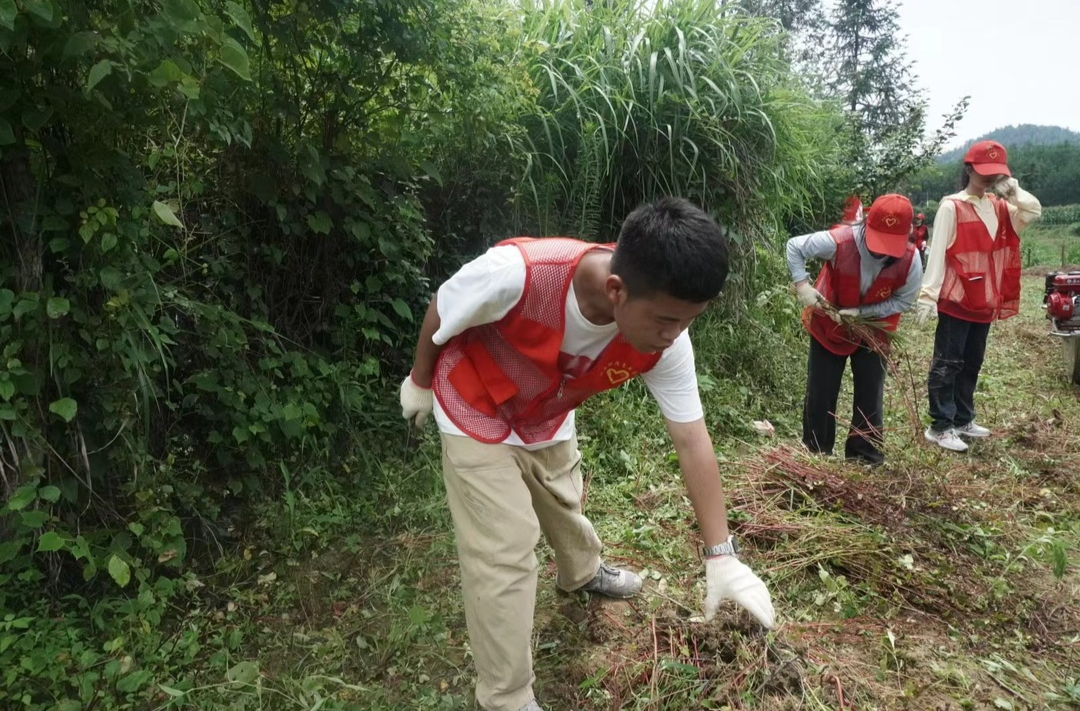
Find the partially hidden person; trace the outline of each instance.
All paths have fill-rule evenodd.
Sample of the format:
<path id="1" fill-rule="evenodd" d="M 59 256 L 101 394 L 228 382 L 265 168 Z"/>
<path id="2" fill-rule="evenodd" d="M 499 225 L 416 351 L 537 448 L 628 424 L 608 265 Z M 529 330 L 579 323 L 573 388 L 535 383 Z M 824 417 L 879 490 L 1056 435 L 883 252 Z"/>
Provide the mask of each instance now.
<path id="1" fill-rule="evenodd" d="M 925 222 L 925 213 L 917 213 L 914 217 L 912 224 L 911 240 L 919 254 L 922 261 L 925 261 L 925 253 L 928 236 L 928 228 Z"/>

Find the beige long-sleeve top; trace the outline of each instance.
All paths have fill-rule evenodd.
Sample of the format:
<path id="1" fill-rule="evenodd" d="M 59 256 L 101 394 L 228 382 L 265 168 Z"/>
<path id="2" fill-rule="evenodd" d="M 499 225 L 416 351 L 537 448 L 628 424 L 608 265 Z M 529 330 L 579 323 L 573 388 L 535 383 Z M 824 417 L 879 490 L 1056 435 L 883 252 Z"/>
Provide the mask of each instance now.
<path id="1" fill-rule="evenodd" d="M 955 242 L 957 221 L 954 200 L 965 200 L 973 205 L 979 217 L 986 226 L 992 239 L 996 238 L 998 223 L 997 214 L 992 200 L 986 196 L 979 197 L 964 191 L 948 196 L 942 200 L 935 217 L 931 242 L 918 303 L 936 304 L 944 278 L 946 250 Z M 1011 181 L 1016 185 L 1015 192 L 1006 201 L 1013 227 L 1017 231 L 1041 217 L 1042 209 L 1038 199 L 1018 186 L 1014 177 Z"/>

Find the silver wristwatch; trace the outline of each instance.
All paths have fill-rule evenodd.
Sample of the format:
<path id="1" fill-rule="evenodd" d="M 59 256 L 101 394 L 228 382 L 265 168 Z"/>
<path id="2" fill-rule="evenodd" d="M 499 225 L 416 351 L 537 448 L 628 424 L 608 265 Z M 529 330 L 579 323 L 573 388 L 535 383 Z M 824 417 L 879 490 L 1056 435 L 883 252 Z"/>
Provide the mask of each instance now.
<path id="1" fill-rule="evenodd" d="M 709 547 L 705 547 L 702 552 L 704 558 L 714 557 L 724 555 L 736 555 L 739 551 L 739 546 L 734 536 L 730 535 L 727 540 L 717 545 Z"/>

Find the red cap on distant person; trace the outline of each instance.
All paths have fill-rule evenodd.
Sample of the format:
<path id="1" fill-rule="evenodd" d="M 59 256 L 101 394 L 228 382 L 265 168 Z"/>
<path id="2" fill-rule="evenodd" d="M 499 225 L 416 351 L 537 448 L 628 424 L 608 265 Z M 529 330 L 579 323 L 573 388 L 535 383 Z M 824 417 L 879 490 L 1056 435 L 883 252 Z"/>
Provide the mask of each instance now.
<path id="1" fill-rule="evenodd" d="M 898 194 L 887 194 L 877 198 L 870 207 L 866 220 L 866 246 L 872 252 L 900 258 L 907 250 L 913 215 L 913 209 L 908 198 Z"/>
<path id="2" fill-rule="evenodd" d="M 971 146 L 963 158 L 963 162 L 971 164 L 975 172 L 983 176 L 998 175 L 1012 176 L 1007 164 L 1007 152 L 1003 145 L 995 141 L 987 140 L 975 143 Z"/>
<path id="3" fill-rule="evenodd" d="M 918 213 L 915 217 L 920 220 L 924 220 L 926 218 L 925 217 L 924 213 Z"/>

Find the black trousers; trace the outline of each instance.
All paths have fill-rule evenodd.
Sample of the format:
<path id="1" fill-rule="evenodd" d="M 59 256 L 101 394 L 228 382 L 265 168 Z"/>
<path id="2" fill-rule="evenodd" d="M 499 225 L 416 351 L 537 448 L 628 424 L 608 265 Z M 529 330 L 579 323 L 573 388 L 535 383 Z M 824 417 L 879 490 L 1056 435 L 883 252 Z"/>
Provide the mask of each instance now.
<path id="1" fill-rule="evenodd" d="M 848 359 L 850 358 L 854 382 L 854 393 L 851 423 L 845 447 L 845 457 L 875 464 L 883 463 L 883 396 L 886 371 L 884 358 L 862 344 L 851 356 L 840 356 L 832 353 L 811 336 L 807 378 L 807 386 L 803 415 L 803 442 L 811 451 L 832 454 L 836 433 L 836 407 L 842 379 Z"/>
<path id="2" fill-rule="evenodd" d="M 974 395 L 984 358 L 990 324 L 967 321 L 944 314 L 939 314 L 935 338 L 934 353 L 928 377 L 929 412 L 932 419 L 931 429 L 938 432 L 970 423 L 975 419 Z"/>

